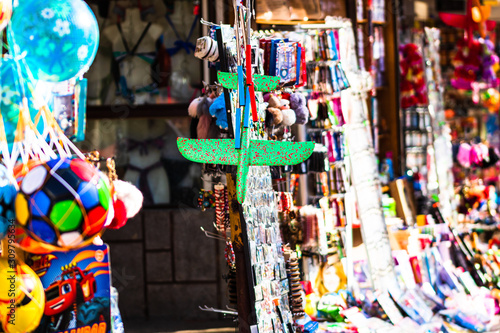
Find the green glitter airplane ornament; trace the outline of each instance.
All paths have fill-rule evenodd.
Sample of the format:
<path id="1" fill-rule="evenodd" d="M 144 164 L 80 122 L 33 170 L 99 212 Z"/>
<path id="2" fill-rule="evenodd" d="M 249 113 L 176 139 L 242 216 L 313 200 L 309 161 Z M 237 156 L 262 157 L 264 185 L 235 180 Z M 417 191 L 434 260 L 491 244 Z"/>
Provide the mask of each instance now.
<path id="1" fill-rule="evenodd" d="M 244 15 L 242 6 L 235 6 L 235 28 L 238 57 L 237 73 L 218 73 L 219 82 L 226 88 L 238 90 L 237 98 L 240 106 L 236 108 L 235 121 L 235 139 L 199 139 L 177 138 L 177 144 L 180 152 L 187 159 L 194 162 L 237 166 L 236 189 L 238 202 L 243 203 L 245 199 L 247 190 L 246 186 L 249 166 L 275 166 L 294 165 L 302 162 L 309 158 L 315 147 L 315 142 L 286 142 L 263 140 L 251 140 L 249 131 L 250 117 L 251 111 L 254 124 L 258 121 L 255 97 L 255 91 L 272 91 L 279 85 L 279 78 L 261 75 L 252 75 L 251 71 L 250 20 L 251 12 L 249 7 L 246 8 L 247 28 L 247 36 L 243 35 L 243 39 L 246 43 L 246 85 L 244 79 L 240 41 L 237 31 L 245 31 L 243 21 Z M 238 20 L 241 25 L 241 30 L 238 29 Z"/>
<path id="2" fill-rule="evenodd" d="M 250 165 L 257 166 L 268 166 L 291 165 L 297 164 L 306 160 L 312 154 L 315 145 L 314 142 L 285 142 L 262 140 L 249 140 L 248 128 L 243 128 L 242 135 L 242 145 L 240 149 L 235 148 L 235 139 L 229 139 L 201 140 L 182 138 L 177 138 L 177 144 L 181 153 L 185 158 L 194 162 L 227 165 L 237 165 L 237 198 L 239 203 L 243 203 L 246 195 L 246 181 Z"/>

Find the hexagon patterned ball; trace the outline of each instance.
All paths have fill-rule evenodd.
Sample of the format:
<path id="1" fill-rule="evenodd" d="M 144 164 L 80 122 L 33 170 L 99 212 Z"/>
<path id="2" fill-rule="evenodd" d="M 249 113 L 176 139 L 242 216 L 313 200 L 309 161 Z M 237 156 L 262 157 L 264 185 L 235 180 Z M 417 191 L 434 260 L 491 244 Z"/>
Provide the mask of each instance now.
<path id="1" fill-rule="evenodd" d="M 59 158 L 43 164 L 34 166 L 24 177 L 20 185 L 20 189 L 15 202 L 16 217 L 19 228 L 17 240 L 20 246 L 26 251 L 36 253 L 45 253 L 51 250 L 74 248 L 91 239 L 102 230 L 108 218 L 111 196 L 107 182 L 96 168 L 84 160 Z"/>

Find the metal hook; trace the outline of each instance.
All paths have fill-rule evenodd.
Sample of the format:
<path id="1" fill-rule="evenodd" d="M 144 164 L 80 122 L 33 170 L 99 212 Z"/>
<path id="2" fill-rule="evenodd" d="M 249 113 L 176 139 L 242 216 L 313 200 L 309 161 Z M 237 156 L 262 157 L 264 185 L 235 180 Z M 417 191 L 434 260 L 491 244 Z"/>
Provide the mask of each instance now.
<path id="1" fill-rule="evenodd" d="M 207 26 L 214 26 L 218 27 L 222 26 L 220 24 L 216 24 L 205 20 L 202 18 L 200 18 L 200 23 Z"/>
<path id="2" fill-rule="evenodd" d="M 213 221 L 213 225 L 216 230 L 221 233 L 225 233 L 226 232 L 225 227 L 225 226 L 218 227 L 216 223 L 214 222 Z M 230 239 L 229 237 L 225 237 L 221 235 L 218 236 L 223 237 L 225 241 L 229 241 Z"/>
<path id="3" fill-rule="evenodd" d="M 222 241 L 226 242 L 228 240 L 222 236 L 218 234 L 207 231 L 202 227 L 199 228 L 204 232 L 204 233 L 206 237 Z"/>
<path id="4" fill-rule="evenodd" d="M 236 316 L 238 315 L 238 313 L 237 311 L 227 310 L 216 309 L 212 307 L 209 307 L 205 305 L 204 307 L 199 306 L 199 309 L 203 311 L 219 313 Z"/>

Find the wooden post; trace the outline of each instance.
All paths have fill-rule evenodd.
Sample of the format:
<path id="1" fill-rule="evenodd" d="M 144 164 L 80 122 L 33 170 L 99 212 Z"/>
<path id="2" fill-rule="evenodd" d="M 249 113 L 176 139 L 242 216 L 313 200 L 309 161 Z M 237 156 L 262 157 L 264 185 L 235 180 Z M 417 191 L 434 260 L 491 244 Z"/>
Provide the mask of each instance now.
<path id="1" fill-rule="evenodd" d="M 226 174 L 227 183 L 231 232 L 231 239 L 235 256 L 237 296 L 237 304 L 239 328 L 239 332 L 246 333 L 251 333 L 251 326 L 255 324 L 254 306 L 253 287 L 253 283 L 251 283 L 252 275 L 248 250 L 248 242 L 241 205 L 237 201 L 235 180 L 232 174 Z"/>

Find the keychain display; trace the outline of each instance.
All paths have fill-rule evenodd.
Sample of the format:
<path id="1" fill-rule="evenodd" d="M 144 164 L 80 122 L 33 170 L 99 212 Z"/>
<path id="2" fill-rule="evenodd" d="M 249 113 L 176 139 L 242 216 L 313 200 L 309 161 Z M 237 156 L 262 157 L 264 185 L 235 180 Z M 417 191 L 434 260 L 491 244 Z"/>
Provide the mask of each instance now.
<path id="1" fill-rule="evenodd" d="M 290 305 L 292 309 L 293 317 L 298 318 L 302 317 L 304 314 L 302 292 L 301 294 L 302 288 L 300 282 L 300 272 L 298 266 L 298 262 L 296 258 L 290 258 L 287 264 L 287 274 L 289 278 L 289 282 L 291 294 L 290 301 Z"/>
<path id="2" fill-rule="evenodd" d="M 271 185 L 271 178 L 268 167 L 251 167 L 250 171 L 251 175 L 247 197 L 243 205 L 243 210 L 247 228 L 252 268 L 254 277 L 255 306 L 259 332 L 272 332 L 274 327 L 289 327 L 292 322 L 288 299 L 289 287 L 284 256 L 281 247 L 282 246 L 275 198 Z"/>
<path id="3" fill-rule="evenodd" d="M 224 234 L 229 227 L 229 212 L 227 190 L 225 186 L 221 184 L 214 185 L 215 212 L 216 222 L 215 221 L 217 231 Z"/>

